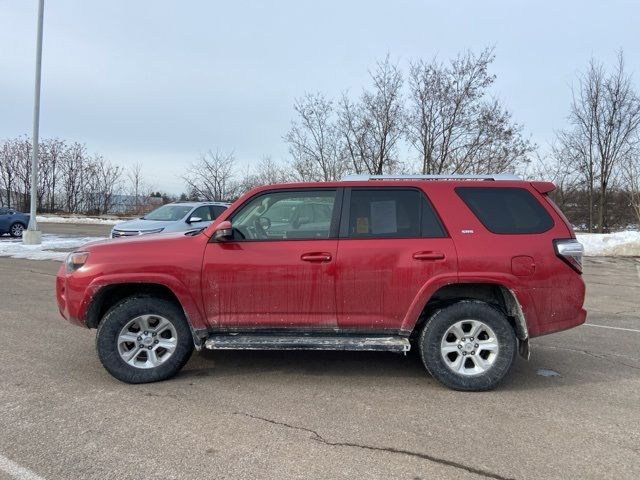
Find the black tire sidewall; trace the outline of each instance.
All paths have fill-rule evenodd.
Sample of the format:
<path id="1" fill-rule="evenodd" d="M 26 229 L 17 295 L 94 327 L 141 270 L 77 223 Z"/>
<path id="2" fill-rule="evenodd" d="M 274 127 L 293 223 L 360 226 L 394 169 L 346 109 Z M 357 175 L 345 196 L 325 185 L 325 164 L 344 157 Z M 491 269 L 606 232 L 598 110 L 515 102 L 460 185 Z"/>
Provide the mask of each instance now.
<path id="1" fill-rule="evenodd" d="M 513 329 L 506 317 L 498 308 L 484 302 L 476 301 L 460 301 L 435 312 L 425 325 L 419 339 L 420 356 L 429 373 L 437 380 L 449 388 L 466 391 L 482 391 L 492 389 L 501 381 L 511 368 L 517 352 L 516 337 Z M 499 346 L 498 356 L 491 368 L 482 374 L 470 376 L 461 375 L 451 370 L 445 363 L 441 355 L 441 340 L 448 328 L 455 323 L 467 319 L 478 319 L 490 327 L 496 335 Z"/>
<path id="2" fill-rule="evenodd" d="M 110 374 L 119 380 L 128 383 L 145 383 L 165 380 L 176 374 L 186 363 L 190 357 L 193 350 L 193 338 L 183 312 L 173 303 L 164 299 L 147 296 L 137 296 L 127 298 L 110 309 L 99 324 L 96 339 L 96 347 L 100 361 Z M 121 357 L 117 349 L 117 339 L 122 329 L 129 321 L 138 316 L 146 314 L 156 314 L 162 316 L 172 323 L 176 331 L 178 338 L 176 349 L 170 358 L 157 367 L 146 369 L 137 368 L 127 364 Z"/>
<path id="3" fill-rule="evenodd" d="M 15 222 L 9 226 L 9 233 L 11 237 L 18 238 L 20 237 L 24 234 L 22 233 L 19 235 L 14 235 L 13 230 L 13 229 L 15 225 L 21 225 L 24 233 L 25 226 L 19 222 Z"/>

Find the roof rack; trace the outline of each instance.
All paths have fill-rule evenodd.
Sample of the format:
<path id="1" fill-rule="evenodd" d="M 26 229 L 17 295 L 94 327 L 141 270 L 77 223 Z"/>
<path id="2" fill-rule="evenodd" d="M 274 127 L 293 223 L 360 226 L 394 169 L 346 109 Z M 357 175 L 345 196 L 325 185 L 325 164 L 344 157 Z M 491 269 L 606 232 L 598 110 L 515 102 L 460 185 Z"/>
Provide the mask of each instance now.
<path id="1" fill-rule="evenodd" d="M 485 180 L 494 181 L 523 180 L 518 175 L 507 173 L 500 174 L 478 175 L 456 174 L 427 175 L 413 174 L 383 175 L 355 174 L 346 175 L 340 180 L 345 181 L 356 181 L 379 180 Z"/>

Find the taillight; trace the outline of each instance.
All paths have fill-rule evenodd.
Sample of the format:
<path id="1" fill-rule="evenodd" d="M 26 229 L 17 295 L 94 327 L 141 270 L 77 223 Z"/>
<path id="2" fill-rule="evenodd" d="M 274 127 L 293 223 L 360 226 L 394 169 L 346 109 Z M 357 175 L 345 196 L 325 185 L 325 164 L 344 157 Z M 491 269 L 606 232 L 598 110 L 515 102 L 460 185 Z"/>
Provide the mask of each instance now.
<path id="1" fill-rule="evenodd" d="M 562 239 L 558 240 L 554 240 L 554 248 L 557 256 L 564 261 L 577 272 L 581 274 L 582 272 L 582 262 L 584 251 L 583 245 L 575 239 Z"/>

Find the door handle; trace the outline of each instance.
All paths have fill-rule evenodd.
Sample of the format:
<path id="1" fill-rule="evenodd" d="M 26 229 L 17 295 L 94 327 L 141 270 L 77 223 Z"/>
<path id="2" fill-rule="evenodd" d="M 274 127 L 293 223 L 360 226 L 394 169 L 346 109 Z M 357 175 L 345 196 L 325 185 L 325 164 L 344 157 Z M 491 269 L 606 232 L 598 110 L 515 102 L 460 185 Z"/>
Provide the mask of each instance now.
<path id="1" fill-rule="evenodd" d="M 309 262 L 329 262 L 332 258 L 331 254 L 324 252 L 314 252 L 312 253 L 306 253 L 301 255 L 301 260 Z"/>
<path id="2" fill-rule="evenodd" d="M 417 252 L 413 254 L 413 259 L 420 260 L 441 260 L 445 258 L 445 257 L 444 253 L 435 251 L 420 251 L 422 252 Z"/>

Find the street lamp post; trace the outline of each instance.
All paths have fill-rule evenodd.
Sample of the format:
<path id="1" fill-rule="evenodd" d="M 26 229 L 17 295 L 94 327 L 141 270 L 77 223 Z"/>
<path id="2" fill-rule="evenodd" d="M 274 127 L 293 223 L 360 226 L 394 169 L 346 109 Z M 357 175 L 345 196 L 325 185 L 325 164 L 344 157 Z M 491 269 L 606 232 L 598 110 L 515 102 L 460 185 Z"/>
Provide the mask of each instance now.
<path id="1" fill-rule="evenodd" d="M 38 172 L 39 134 L 39 121 L 40 101 L 41 79 L 42 41 L 44 0 L 39 0 L 37 27 L 37 39 L 36 62 L 34 104 L 33 127 L 32 162 L 31 169 L 31 184 L 30 215 L 29 224 L 27 230 L 23 232 L 23 243 L 32 245 L 41 243 L 41 233 L 37 228 L 36 214 L 37 200 Z"/>

